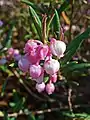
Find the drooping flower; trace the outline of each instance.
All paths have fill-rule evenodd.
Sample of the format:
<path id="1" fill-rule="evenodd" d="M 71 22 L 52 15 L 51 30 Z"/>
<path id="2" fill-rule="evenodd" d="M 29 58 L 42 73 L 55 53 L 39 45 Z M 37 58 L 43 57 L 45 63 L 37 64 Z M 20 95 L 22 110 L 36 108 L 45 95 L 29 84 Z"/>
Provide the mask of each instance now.
<path id="1" fill-rule="evenodd" d="M 39 65 L 31 65 L 30 68 L 29 72 L 30 70 L 30 76 L 34 79 L 35 79 L 39 78 L 43 71 L 43 68 Z"/>
<path id="2" fill-rule="evenodd" d="M 19 69 L 23 71 L 23 72 L 27 72 L 29 68 L 30 64 L 30 62 L 24 57 L 22 57 L 18 62 Z"/>
<path id="3" fill-rule="evenodd" d="M 30 52 L 32 53 L 29 53 L 25 54 L 26 58 L 30 61 L 31 64 L 39 64 L 40 60 L 39 56 L 37 54 L 36 50 L 32 51 Z"/>
<path id="4" fill-rule="evenodd" d="M 14 51 L 14 49 L 13 48 L 9 48 L 7 52 L 8 55 L 13 55 Z"/>
<path id="5" fill-rule="evenodd" d="M 53 38 L 52 38 L 50 42 L 50 49 L 53 55 L 57 56 L 59 58 L 64 56 L 64 53 L 66 49 L 66 45 L 63 41 L 57 40 Z"/>
<path id="6" fill-rule="evenodd" d="M 54 59 L 49 59 L 51 60 L 45 61 L 44 66 L 44 68 L 47 74 L 53 75 L 54 74 L 59 70 L 60 66 L 59 62 L 58 61 Z"/>
<path id="7" fill-rule="evenodd" d="M 44 44 L 40 41 L 31 39 L 30 41 L 29 39 L 25 45 L 24 51 L 25 53 L 29 53 L 38 47 L 38 46 Z"/>
<path id="8" fill-rule="evenodd" d="M 0 27 L 4 25 L 2 24 L 4 24 L 2 20 L 0 20 Z"/>
<path id="9" fill-rule="evenodd" d="M 18 49 L 14 49 L 13 56 L 16 61 L 19 61 L 21 58 L 21 56 Z"/>
<path id="10" fill-rule="evenodd" d="M 55 89 L 55 88 L 54 84 L 50 82 L 50 84 L 49 82 L 46 86 L 46 91 L 49 95 L 53 93 Z"/>
<path id="11" fill-rule="evenodd" d="M 35 40 L 28 40 L 26 44 L 25 45 L 24 51 L 25 53 L 29 53 L 35 49 L 36 47 L 37 49 L 37 42 L 36 44 Z"/>
<path id="12" fill-rule="evenodd" d="M 39 77 L 35 79 L 32 79 L 35 81 L 39 84 L 43 82 L 44 78 L 44 70 Z"/>
<path id="13" fill-rule="evenodd" d="M 54 74 L 50 76 L 50 81 L 54 83 L 57 81 L 57 73 Z"/>
<path id="14" fill-rule="evenodd" d="M 43 46 L 43 43 L 37 40 L 30 40 L 26 42 L 28 43 L 25 44 L 24 52 L 25 50 L 26 55 L 25 55 L 29 61 L 33 64 L 39 64 L 41 57 L 43 57 L 44 52 L 42 55 L 41 51 L 40 46 Z M 44 51 L 46 54 L 45 50 Z M 40 49 L 40 50 L 39 51 L 39 49 Z M 40 55 L 41 55 L 41 56 L 40 57 Z"/>
<path id="15" fill-rule="evenodd" d="M 10 48 L 9 48 L 7 52 L 7 59 L 10 60 L 13 58 L 17 61 L 21 58 L 21 56 L 18 49 Z"/>
<path id="16" fill-rule="evenodd" d="M 36 84 L 36 88 L 39 93 L 45 90 L 45 83 L 43 82 L 39 84 L 37 82 Z"/>
<path id="17" fill-rule="evenodd" d="M 37 54 L 40 59 L 40 60 L 44 60 L 47 55 L 49 51 L 49 49 L 48 45 L 39 45 L 37 49 Z"/>

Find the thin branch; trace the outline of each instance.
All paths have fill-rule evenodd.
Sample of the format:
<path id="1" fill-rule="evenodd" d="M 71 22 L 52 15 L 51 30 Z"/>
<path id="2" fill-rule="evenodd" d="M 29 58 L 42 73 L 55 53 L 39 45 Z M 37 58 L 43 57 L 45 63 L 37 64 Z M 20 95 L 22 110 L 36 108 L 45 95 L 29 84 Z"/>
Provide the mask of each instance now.
<path id="1" fill-rule="evenodd" d="M 73 12 L 74 6 L 72 1 L 71 6 L 71 14 L 70 19 L 71 21 L 70 22 L 69 35 L 69 40 L 70 42 L 72 38 L 71 37 L 72 26 L 73 18 Z"/>
<path id="2" fill-rule="evenodd" d="M 20 77 L 20 76 L 16 70 L 13 70 L 14 75 L 19 79 L 19 81 L 24 87 L 28 92 L 28 93 L 34 97 L 35 98 L 41 101 L 46 101 L 46 100 L 38 96 L 28 88 L 28 87 Z"/>
<path id="3" fill-rule="evenodd" d="M 72 89 L 70 87 L 68 90 L 68 101 L 70 112 L 73 112 L 72 106 L 71 97 Z"/>
<path id="4" fill-rule="evenodd" d="M 47 15 L 45 14 L 43 15 L 42 24 L 42 39 L 43 43 L 46 43 L 47 37 L 46 31 L 46 27 Z"/>
<path id="5" fill-rule="evenodd" d="M 68 110 L 68 106 L 63 107 L 65 108 L 56 107 L 58 108 L 50 108 L 41 110 L 33 111 L 23 112 L 21 109 L 20 112 L 16 113 L 17 112 L 13 113 L 9 113 L 8 116 L 9 117 L 15 117 L 15 118 L 19 115 L 28 115 L 33 114 L 34 115 L 39 114 L 37 115 L 41 114 L 53 112 L 59 111 L 63 111 Z M 74 104 L 73 109 L 79 109 L 81 106 L 81 108 L 85 108 L 90 107 L 90 105 L 85 104 L 83 105 L 75 105 Z M 4 115 L 2 111 L 1 110 L 2 114 L 0 114 L 0 117 L 4 117 Z"/>

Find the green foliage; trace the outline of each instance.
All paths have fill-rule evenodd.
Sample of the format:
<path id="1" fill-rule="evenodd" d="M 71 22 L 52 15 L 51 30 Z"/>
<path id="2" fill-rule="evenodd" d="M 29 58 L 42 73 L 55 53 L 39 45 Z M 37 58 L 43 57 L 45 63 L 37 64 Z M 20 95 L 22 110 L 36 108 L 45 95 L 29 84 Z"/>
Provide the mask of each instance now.
<path id="1" fill-rule="evenodd" d="M 14 91 L 13 89 L 13 102 L 10 102 L 9 106 L 10 104 L 11 108 L 12 106 L 13 112 L 18 112 L 24 108 L 25 98 L 20 96 L 15 89 Z"/>
<path id="2" fill-rule="evenodd" d="M 11 47 L 12 37 L 13 30 L 15 23 L 16 22 L 12 22 L 10 26 L 10 28 L 7 35 L 5 40 L 3 41 L 2 45 L 3 47 L 1 51 L 0 52 L 3 52 L 4 49 L 6 48 L 6 49 Z"/>
<path id="3" fill-rule="evenodd" d="M 77 64 L 79 63 L 73 63 L 73 65 L 71 61 L 70 63 L 66 65 L 63 69 L 64 71 L 67 70 L 69 72 L 82 69 L 90 68 L 90 63 L 83 63 Z"/>
<path id="4" fill-rule="evenodd" d="M 42 27 L 41 22 L 39 17 L 33 8 L 30 6 L 29 8 L 30 16 L 34 24 L 40 39 L 41 41 L 42 37 L 41 38 L 42 31 Z"/>
<path id="5" fill-rule="evenodd" d="M 56 39 L 60 39 L 60 22 L 59 15 L 57 11 L 58 10 L 55 10 L 55 14 L 53 23 L 54 29 L 54 31 L 57 37 L 56 38 Z"/>
<path id="6" fill-rule="evenodd" d="M 64 57 L 62 63 L 63 64 L 67 64 L 67 62 L 71 60 L 72 57 L 76 52 L 84 40 L 89 38 L 90 36 L 90 28 L 87 28 L 87 30 L 81 34 L 79 35 L 73 40 L 71 42 L 68 46 Z"/>
<path id="7" fill-rule="evenodd" d="M 80 120 L 89 120 L 90 119 L 90 115 L 86 113 L 77 113 L 73 114 L 72 112 L 72 114 L 68 111 L 64 111 L 66 112 L 62 112 L 62 115 L 65 117 L 67 117 L 67 120 L 73 118 L 71 119 Z"/>
<path id="8" fill-rule="evenodd" d="M 65 10 L 69 7 L 70 3 L 69 4 L 68 0 L 65 0 L 61 6 L 61 7 L 57 9 L 57 10 L 59 14 L 64 11 L 67 11 Z"/>
<path id="9" fill-rule="evenodd" d="M 34 115 L 32 113 L 28 115 L 28 120 L 36 120 Z"/>

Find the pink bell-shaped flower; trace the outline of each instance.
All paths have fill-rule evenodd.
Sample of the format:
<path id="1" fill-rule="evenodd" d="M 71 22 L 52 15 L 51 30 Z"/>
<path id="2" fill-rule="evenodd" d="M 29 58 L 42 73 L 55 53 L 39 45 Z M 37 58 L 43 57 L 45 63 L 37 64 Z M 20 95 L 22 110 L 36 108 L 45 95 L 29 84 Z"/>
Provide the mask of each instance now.
<path id="1" fill-rule="evenodd" d="M 31 64 L 39 64 L 40 60 L 39 56 L 37 54 L 36 49 L 35 51 L 31 51 L 31 53 L 29 53 L 25 54 L 26 58 L 30 61 Z"/>
<path id="2" fill-rule="evenodd" d="M 50 81 L 54 83 L 57 81 L 57 73 L 54 74 L 50 76 Z"/>
<path id="3" fill-rule="evenodd" d="M 37 49 L 37 54 L 40 59 L 40 60 L 44 60 L 48 53 L 49 49 L 48 45 L 39 45 Z"/>
<path id="4" fill-rule="evenodd" d="M 9 48 L 7 52 L 8 55 L 13 55 L 14 51 L 14 49 L 13 48 Z"/>
<path id="5" fill-rule="evenodd" d="M 18 62 L 19 69 L 23 71 L 23 72 L 27 72 L 29 68 L 30 64 L 30 62 L 24 57 L 22 57 Z"/>
<path id="6" fill-rule="evenodd" d="M 39 84 L 43 82 L 44 76 L 44 69 L 41 74 L 38 78 L 34 79 L 33 80 L 37 82 Z"/>
<path id="7" fill-rule="evenodd" d="M 46 86 L 46 91 L 49 95 L 53 93 L 55 89 L 55 88 L 54 84 L 50 82 L 50 84 L 49 82 Z"/>
<path id="8" fill-rule="evenodd" d="M 51 60 L 45 61 L 44 66 L 44 68 L 47 74 L 53 75 L 54 74 L 59 70 L 60 66 L 59 62 L 58 61 L 54 59 L 49 59 Z"/>
<path id="9" fill-rule="evenodd" d="M 29 72 L 30 70 L 30 76 L 34 79 L 35 79 L 39 78 L 43 71 L 43 68 L 39 65 L 31 65 L 30 68 Z"/>
<path id="10" fill-rule="evenodd" d="M 36 44 L 35 40 L 28 40 L 26 44 L 25 43 L 25 48 L 24 49 L 25 53 L 29 53 L 36 48 L 37 48 L 37 42 Z"/>
<path id="11" fill-rule="evenodd" d="M 45 90 L 45 83 L 43 82 L 39 84 L 37 82 L 36 84 L 36 88 L 39 93 Z"/>
<path id="12" fill-rule="evenodd" d="M 57 40 L 53 38 L 52 38 L 50 42 L 50 49 L 53 55 L 57 56 L 59 58 L 64 56 L 64 53 L 66 49 L 66 45 L 63 41 Z"/>

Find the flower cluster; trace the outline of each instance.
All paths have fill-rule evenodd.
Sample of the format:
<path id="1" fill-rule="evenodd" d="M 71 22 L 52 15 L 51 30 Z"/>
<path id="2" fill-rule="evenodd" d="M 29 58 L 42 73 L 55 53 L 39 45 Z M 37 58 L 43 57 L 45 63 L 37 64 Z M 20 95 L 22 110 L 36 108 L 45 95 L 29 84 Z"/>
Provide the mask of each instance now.
<path id="1" fill-rule="evenodd" d="M 53 55 L 57 57 L 59 59 L 64 56 L 64 53 L 66 49 L 66 46 L 64 42 L 62 41 L 57 40 L 53 38 L 51 38 L 50 43 L 49 45 L 45 44 L 44 44 L 41 42 L 37 40 L 28 40 L 26 44 L 25 45 L 24 49 L 25 55 L 20 58 L 18 62 L 18 65 L 21 71 L 22 70 L 24 72 L 29 72 L 32 79 L 32 80 L 36 81 L 36 88 L 38 92 L 43 92 L 41 91 L 47 90 L 45 91 L 49 94 L 52 94 L 54 92 L 55 88 L 54 84 L 57 80 L 57 74 L 60 68 L 60 63 L 57 61 L 59 60 L 53 59 Z M 44 80 L 44 76 L 47 75 L 49 76 L 49 80 L 48 83 L 45 83 Z"/>
<path id="2" fill-rule="evenodd" d="M 18 60 L 21 59 L 21 56 L 18 49 L 15 49 L 11 47 L 11 48 L 8 49 L 5 57 L 4 55 L 0 60 L 0 65 L 4 65 L 5 64 L 9 61 L 13 59 L 16 61 L 20 61 Z"/>
<path id="3" fill-rule="evenodd" d="M 21 56 L 18 49 L 15 49 L 11 47 L 11 48 L 8 49 L 7 54 L 7 60 L 12 60 L 10 59 L 14 58 L 14 60 L 19 61 L 19 60 L 21 57 Z"/>

